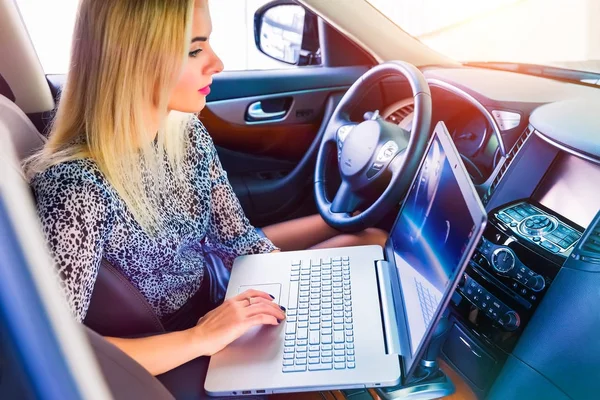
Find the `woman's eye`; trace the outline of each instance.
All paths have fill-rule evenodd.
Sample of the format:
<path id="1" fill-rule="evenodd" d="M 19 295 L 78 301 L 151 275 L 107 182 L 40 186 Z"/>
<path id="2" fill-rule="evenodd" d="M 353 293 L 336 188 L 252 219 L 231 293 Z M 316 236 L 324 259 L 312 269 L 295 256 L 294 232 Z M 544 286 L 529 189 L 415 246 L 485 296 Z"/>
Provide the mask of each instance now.
<path id="1" fill-rule="evenodd" d="M 192 57 L 196 57 L 202 50 L 203 49 L 199 49 L 194 51 L 189 52 L 189 56 Z"/>

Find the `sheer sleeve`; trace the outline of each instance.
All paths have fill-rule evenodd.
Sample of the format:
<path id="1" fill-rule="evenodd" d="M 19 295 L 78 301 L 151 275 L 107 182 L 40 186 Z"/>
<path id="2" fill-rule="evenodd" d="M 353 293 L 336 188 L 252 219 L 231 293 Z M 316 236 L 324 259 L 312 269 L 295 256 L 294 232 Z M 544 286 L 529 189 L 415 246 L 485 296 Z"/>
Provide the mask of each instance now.
<path id="1" fill-rule="evenodd" d="M 212 141 L 202 124 L 198 121 L 196 128 L 202 130 L 207 137 L 205 153 L 208 164 L 211 195 L 211 202 L 209 226 L 207 234 L 207 238 L 211 245 L 222 259 L 226 266 L 230 267 L 237 256 L 249 254 L 267 253 L 278 249 L 270 240 L 258 234 L 245 215 L 244 211 L 227 178 L 227 174 L 223 169 Z"/>
<path id="2" fill-rule="evenodd" d="M 60 284 L 64 291 L 68 304 L 77 320 L 81 323 L 86 316 L 101 260 L 111 221 L 111 213 L 108 196 L 105 189 L 91 178 L 79 176 L 72 176 L 68 168 L 58 165 L 37 176 L 32 182 L 43 231 L 48 243 L 50 252 L 54 259 Z"/>

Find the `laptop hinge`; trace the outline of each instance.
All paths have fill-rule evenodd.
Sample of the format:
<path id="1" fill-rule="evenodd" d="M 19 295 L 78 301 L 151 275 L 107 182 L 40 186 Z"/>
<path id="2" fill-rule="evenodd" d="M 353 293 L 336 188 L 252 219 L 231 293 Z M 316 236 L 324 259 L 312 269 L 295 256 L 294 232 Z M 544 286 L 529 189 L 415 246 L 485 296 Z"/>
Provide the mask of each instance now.
<path id="1" fill-rule="evenodd" d="M 382 317 L 386 350 L 386 354 L 396 354 L 401 355 L 401 349 L 398 326 L 394 305 L 393 292 L 391 283 L 390 264 L 384 260 L 377 260 L 375 263 L 376 268 L 380 299 Z"/>

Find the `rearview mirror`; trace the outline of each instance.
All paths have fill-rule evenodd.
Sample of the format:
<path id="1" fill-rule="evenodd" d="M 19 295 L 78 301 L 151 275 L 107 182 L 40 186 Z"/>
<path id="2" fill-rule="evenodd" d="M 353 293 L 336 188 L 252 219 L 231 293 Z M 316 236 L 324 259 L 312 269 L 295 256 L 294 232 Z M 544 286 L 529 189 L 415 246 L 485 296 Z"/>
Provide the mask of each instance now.
<path id="1" fill-rule="evenodd" d="M 311 65 L 320 64 L 320 58 L 318 48 L 318 28 L 316 22 L 316 17 L 309 13 L 301 6 L 291 1 L 284 1 L 278 0 L 263 7 L 256 12 L 254 24 L 256 45 L 261 52 L 272 58 L 285 63 L 295 65 Z"/>

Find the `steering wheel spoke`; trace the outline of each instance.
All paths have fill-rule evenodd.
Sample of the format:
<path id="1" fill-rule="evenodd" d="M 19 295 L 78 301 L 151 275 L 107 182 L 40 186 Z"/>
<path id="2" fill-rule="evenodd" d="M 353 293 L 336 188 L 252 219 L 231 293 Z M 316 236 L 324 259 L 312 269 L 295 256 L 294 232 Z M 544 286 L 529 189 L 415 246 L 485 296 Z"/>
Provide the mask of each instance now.
<path id="1" fill-rule="evenodd" d="M 351 189 L 350 185 L 343 181 L 342 182 L 331 204 L 330 209 L 331 213 L 351 213 L 357 210 L 359 205 L 363 199 L 355 193 Z"/>
<path id="2" fill-rule="evenodd" d="M 387 169 L 391 173 L 392 177 L 392 180 L 401 173 L 402 173 L 406 159 L 406 151 L 402 150 L 394 157 L 388 165 Z"/>
<path id="3" fill-rule="evenodd" d="M 358 124 L 348 121 L 340 121 L 341 125 L 337 129 L 336 133 L 337 153 L 338 161 L 340 160 L 344 142 L 349 133 L 355 128 Z"/>

